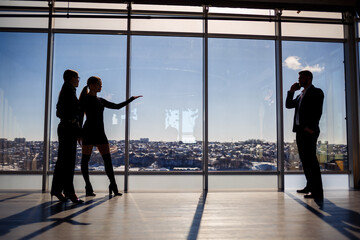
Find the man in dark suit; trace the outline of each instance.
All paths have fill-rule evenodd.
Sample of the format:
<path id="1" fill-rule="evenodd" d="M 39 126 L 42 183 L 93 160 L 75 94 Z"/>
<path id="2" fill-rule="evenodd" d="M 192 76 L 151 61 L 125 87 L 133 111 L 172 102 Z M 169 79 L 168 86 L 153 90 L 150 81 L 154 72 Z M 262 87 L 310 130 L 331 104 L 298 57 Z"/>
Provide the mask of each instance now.
<path id="1" fill-rule="evenodd" d="M 298 193 L 312 193 L 304 196 L 306 198 L 312 198 L 322 200 L 323 198 L 323 191 L 322 182 L 319 163 L 316 154 L 316 145 L 320 132 L 319 123 L 322 113 L 324 94 L 322 90 L 313 86 L 312 84 L 313 76 L 310 71 L 306 70 L 299 72 L 299 82 L 293 84 L 287 94 L 286 103 L 286 109 L 295 108 L 293 128 L 293 132 L 296 132 L 296 141 L 300 158 L 307 182 L 305 189 L 297 190 Z M 293 99 L 295 91 L 299 90 L 303 86 L 303 92 Z"/>

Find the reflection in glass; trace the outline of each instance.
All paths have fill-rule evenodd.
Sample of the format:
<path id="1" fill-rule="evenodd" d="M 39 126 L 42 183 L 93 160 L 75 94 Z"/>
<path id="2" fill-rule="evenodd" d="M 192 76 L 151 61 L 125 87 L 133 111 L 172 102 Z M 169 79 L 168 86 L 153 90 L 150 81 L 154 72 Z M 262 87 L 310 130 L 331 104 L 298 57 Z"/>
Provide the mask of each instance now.
<path id="1" fill-rule="evenodd" d="M 318 141 L 317 155 L 322 170 L 338 170 L 342 171 L 348 169 L 346 123 L 345 92 L 343 44 L 339 43 L 293 42 L 287 41 L 283 43 L 283 77 L 284 97 L 286 97 L 287 92 L 292 84 L 298 80 L 298 72 L 304 69 L 310 70 L 314 75 L 313 85 L 322 89 L 325 95 L 323 107 L 323 113 L 320 122 L 320 135 Z M 292 133 L 293 111 L 284 109 L 284 116 L 285 154 L 286 170 L 302 170 L 295 140 L 295 133 Z M 298 91 L 295 96 L 299 94 Z"/>
<path id="2" fill-rule="evenodd" d="M 0 35 L 1 42 L 0 47 L 0 146 L 0 170 L 14 171 L 21 170 L 42 170 L 43 156 L 44 111 L 46 68 L 46 48 L 47 34 L 37 33 L 10 33 L 2 32 Z"/>
<path id="3" fill-rule="evenodd" d="M 118 35 L 100 35 L 78 34 L 56 34 L 54 39 L 54 61 L 53 82 L 51 126 L 50 170 L 53 170 L 57 157 L 58 143 L 57 128 L 59 120 L 56 116 L 56 105 L 59 92 L 63 83 L 63 72 L 67 69 L 72 69 L 77 70 L 81 79 L 77 91 L 77 96 L 79 96 L 82 89 L 86 84 L 87 80 L 90 76 L 99 76 L 102 80 L 103 84 L 102 91 L 97 95 L 111 102 L 119 103 L 125 101 L 126 65 L 126 37 Z M 125 112 L 124 108 L 119 110 L 104 109 L 104 120 L 105 132 L 109 141 L 114 170 L 124 170 L 124 150 Z M 92 154 L 89 166 L 89 170 L 104 170 L 104 166 L 102 158 L 99 152 L 96 149 Z M 80 170 L 81 149 L 78 145 L 77 155 L 76 170 Z"/>
<path id="4" fill-rule="evenodd" d="M 131 105 L 132 112 L 136 114 L 136 118 L 132 117 L 130 127 L 131 144 L 130 151 L 130 171 L 142 171 L 201 170 L 202 152 L 202 123 L 202 38 L 174 37 L 146 37 L 134 36 L 132 40 L 131 78 L 132 94 L 145 96 Z"/>
<path id="5" fill-rule="evenodd" d="M 274 42 L 262 40 L 249 40 L 219 39 L 209 39 L 209 170 L 276 170 L 277 153 L 276 144 L 276 114 L 275 69 Z"/>

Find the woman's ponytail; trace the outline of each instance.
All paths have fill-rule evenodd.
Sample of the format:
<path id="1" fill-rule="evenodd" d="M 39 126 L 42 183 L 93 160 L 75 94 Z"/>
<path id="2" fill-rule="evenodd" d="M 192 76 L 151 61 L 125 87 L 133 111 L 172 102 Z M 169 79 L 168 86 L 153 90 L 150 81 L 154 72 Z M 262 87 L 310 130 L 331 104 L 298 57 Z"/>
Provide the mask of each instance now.
<path id="1" fill-rule="evenodd" d="M 84 98 L 84 96 L 88 94 L 88 86 L 86 85 L 81 92 L 79 99 L 81 101 L 82 98 Z"/>

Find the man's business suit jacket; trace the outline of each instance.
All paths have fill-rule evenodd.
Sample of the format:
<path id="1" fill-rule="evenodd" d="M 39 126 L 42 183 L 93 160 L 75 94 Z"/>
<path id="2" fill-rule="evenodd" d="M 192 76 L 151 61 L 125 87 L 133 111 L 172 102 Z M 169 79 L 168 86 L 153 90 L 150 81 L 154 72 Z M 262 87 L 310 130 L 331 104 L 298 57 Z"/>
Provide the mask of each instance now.
<path id="1" fill-rule="evenodd" d="M 322 90 L 311 85 L 307 90 L 301 101 L 300 107 L 299 108 L 300 95 L 293 99 L 294 93 L 288 92 L 286 100 L 286 108 L 295 108 L 294 120 L 293 125 L 293 132 L 303 131 L 306 127 L 312 129 L 316 134 L 320 134 L 319 123 L 322 113 L 323 102 L 324 98 L 324 94 Z M 297 111 L 299 115 L 299 121 L 300 125 L 296 125 L 296 115 Z"/>

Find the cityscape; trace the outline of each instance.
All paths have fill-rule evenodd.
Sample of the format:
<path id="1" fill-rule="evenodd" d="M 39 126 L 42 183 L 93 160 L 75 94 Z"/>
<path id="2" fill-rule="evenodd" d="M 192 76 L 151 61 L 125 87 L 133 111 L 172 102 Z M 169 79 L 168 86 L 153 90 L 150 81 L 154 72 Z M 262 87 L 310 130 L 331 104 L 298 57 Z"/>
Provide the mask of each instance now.
<path id="1" fill-rule="evenodd" d="M 201 171 L 203 155 L 202 142 L 198 141 L 194 143 L 170 142 L 151 141 L 147 138 L 142 138 L 139 140 L 131 140 L 129 148 L 129 167 L 130 171 Z M 209 142 L 208 147 L 208 165 L 209 171 L 277 171 L 277 148 L 276 143 L 261 140 L 251 139 L 246 141 L 232 142 Z M 42 171 L 43 157 L 43 141 L 28 141 L 24 138 L 16 138 L 12 141 L 0 137 L 0 171 Z M 343 171 L 348 169 L 347 149 L 347 145 L 341 144 L 330 144 L 326 141 L 318 141 L 317 154 L 321 167 L 322 171 Z M 110 140 L 110 150 L 114 168 L 115 171 L 124 171 L 125 159 L 125 140 L 118 141 Z M 285 171 L 296 171 L 302 169 L 295 141 L 290 143 L 285 143 L 284 149 L 285 165 Z M 95 147 L 88 166 L 91 171 L 104 171 L 103 159 Z M 58 144 L 57 140 L 50 143 L 50 159 L 49 170 L 53 170 L 57 160 Z M 78 146 L 77 151 L 76 170 L 80 171 L 81 153 L 81 147 Z"/>

